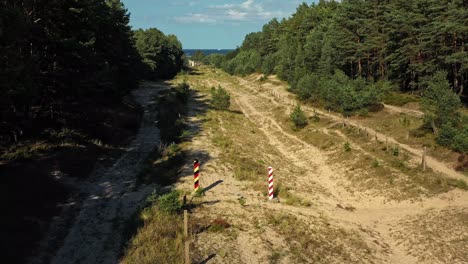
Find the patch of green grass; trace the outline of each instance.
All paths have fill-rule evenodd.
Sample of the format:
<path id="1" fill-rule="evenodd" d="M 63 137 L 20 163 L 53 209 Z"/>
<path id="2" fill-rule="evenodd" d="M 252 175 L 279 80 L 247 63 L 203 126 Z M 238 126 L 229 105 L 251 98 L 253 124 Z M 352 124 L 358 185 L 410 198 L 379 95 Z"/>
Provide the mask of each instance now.
<path id="1" fill-rule="evenodd" d="M 408 103 L 413 102 L 419 102 L 420 98 L 414 95 L 406 93 L 392 92 L 385 94 L 382 101 L 386 104 L 398 106 L 402 106 Z"/>
<path id="2" fill-rule="evenodd" d="M 281 201 L 284 200 L 284 203 L 288 205 L 295 206 L 311 207 L 311 202 L 301 198 L 294 194 L 293 193 L 291 189 L 287 187 L 283 187 L 282 184 L 277 184 L 275 185 L 274 186 L 274 193 L 275 197 L 279 197 Z"/>
<path id="3" fill-rule="evenodd" d="M 140 220 L 142 224 L 134 236 L 129 242 L 120 263 L 127 264 L 141 263 L 141 264 L 164 263 L 183 263 L 184 249 L 183 222 L 183 218 L 180 214 L 167 213 L 163 212 L 158 204 L 154 203 L 142 211 L 140 215 Z"/>
<path id="4" fill-rule="evenodd" d="M 213 136 L 212 139 L 211 139 L 214 144 L 224 150 L 225 150 L 231 147 L 233 143 L 231 139 L 226 136 L 217 134 L 218 135 Z"/>

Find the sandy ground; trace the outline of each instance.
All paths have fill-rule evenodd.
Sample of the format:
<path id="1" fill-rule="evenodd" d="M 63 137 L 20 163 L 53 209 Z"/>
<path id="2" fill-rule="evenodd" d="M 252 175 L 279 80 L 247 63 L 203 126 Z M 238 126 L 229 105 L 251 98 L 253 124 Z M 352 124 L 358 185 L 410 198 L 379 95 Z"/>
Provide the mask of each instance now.
<path id="1" fill-rule="evenodd" d="M 64 226 L 63 218 L 71 218 L 65 214 L 51 225 L 51 234 L 42 242 L 43 246 L 53 243 L 60 245 L 58 250 L 50 262 L 59 264 L 68 263 L 117 263 L 124 242 L 123 233 L 126 223 L 143 204 L 145 199 L 153 189 L 152 186 L 144 186 L 139 189 L 136 185 L 136 177 L 140 170 L 142 164 L 148 155 L 160 142 L 159 130 L 155 122 L 156 114 L 152 106 L 154 96 L 163 89 L 168 89 L 163 84 L 146 83 L 133 92 L 134 99 L 144 108 L 143 120 L 136 137 L 122 156 L 112 167 L 98 169 L 84 182 L 76 182 L 85 199 L 79 205 L 78 214 L 71 223 L 71 226 Z M 64 241 L 54 241 L 54 233 L 67 232 Z M 31 263 L 44 263 L 44 256 L 34 259 Z"/>
<path id="2" fill-rule="evenodd" d="M 385 196 L 346 187 L 351 185 L 344 176 L 346 168 L 331 161 L 330 154 L 304 141 L 282 128 L 278 123 L 278 118 L 265 105 L 265 100 L 272 104 L 289 104 L 293 106 L 296 102 L 289 98 L 286 90 L 263 91 L 253 88 L 259 86 L 239 77 L 237 82 L 207 78 L 202 83 L 207 87 L 220 84 L 231 92 L 232 107 L 239 110 L 244 117 L 246 126 L 253 126 L 261 132 L 257 148 L 271 149 L 268 159 L 277 161 L 285 166 L 277 174 L 279 179 L 289 179 L 291 189 L 303 198 L 313 201 L 313 206 L 296 206 L 280 203 L 268 202 L 265 196 L 249 187 L 245 181 L 239 181 L 234 178 L 231 164 L 223 164 L 220 160 L 221 149 L 212 143 L 213 130 L 203 130 L 194 138 L 191 147 L 192 157 L 201 159 L 201 184 L 208 190 L 202 200 L 201 205 L 192 212 L 192 217 L 213 219 L 220 218 L 229 220 L 233 227 L 223 233 L 202 232 L 194 235 L 192 257 L 198 263 L 425 263 L 467 263 L 466 242 L 468 238 L 468 227 L 465 223 L 468 205 L 468 191 L 455 190 L 429 198 L 421 197 L 416 201 L 388 201 Z M 271 221 L 272 215 L 288 215 L 298 220 L 278 223 L 295 223 L 306 228 L 302 230 L 305 236 L 311 236 L 322 244 L 331 243 L 332 247 L 304 246 L 297 235 L 291 240 L 294 229 Z M 428 166 L 454 178 L 464 177 L 437 160 L 428 157 Z M 181 181 L 178 185 L 179 189 L 190 190 L 193 183 L 191 165 L 187 164 Z M 447 210 L 461 217 L 457 222 L 435 217 Z M 425 253 L 439 247 L 446 249 L 452 247 L 457 249 L 445 256 Z M 226 134 L 233 133 L 224 124 L 228 121 L 219 120 L 219 125 L 216 129 Z M 410 224 L 429 217 L 434 220 L 421 228 Z M 422 154 L 418 151 L 389 138 L 393 142 L 417 155 Z M 449 238 L 442 244 L 427 242 L 445 236 Z M 193 114 L 190 123 L 201 123 L 200 117 Z M 324 250 L 324 257 L 318 260 L 313 257 L 319 254 Z M 377 133 L 379 140 L 386 139 L 385 135 Z M 374 135 L 375 131 L 368 127 L 369 132 Z M 451 230 L 451 226 L 457 226 L 458 230 Z M 341 122 L 340 117 L 330 116 Z M 239 203 L 240 199 L 246 200 L 244 204 Z M 357 127 L 361 124 L 349 122 Z M 198 110 L 192 106 L 192 112 Z M 193 82 L 195 86 L 201 84 Z M 417 251 L 414 244 L 418 244 Z M 454 231 L 456 235 L 450 236 Z"/>

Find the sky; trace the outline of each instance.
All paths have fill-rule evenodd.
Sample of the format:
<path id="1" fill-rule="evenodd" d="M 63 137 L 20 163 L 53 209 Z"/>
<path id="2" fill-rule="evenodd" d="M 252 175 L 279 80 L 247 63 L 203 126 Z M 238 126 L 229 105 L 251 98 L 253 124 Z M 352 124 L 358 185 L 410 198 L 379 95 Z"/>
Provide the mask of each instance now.
<path id="1" fill-rule="evenodd" d="M 175 34 L 183 44 L 184 49 L 233 49 L 241 45 L 246 34 L 260 31 L 265 24 L 275 17 L 279 19 L 292 15 L 303 0 L 171 0 L 122 0 L 131 15 L 131 25 L 134 29 L 155 27 L 167 34 Z"/>

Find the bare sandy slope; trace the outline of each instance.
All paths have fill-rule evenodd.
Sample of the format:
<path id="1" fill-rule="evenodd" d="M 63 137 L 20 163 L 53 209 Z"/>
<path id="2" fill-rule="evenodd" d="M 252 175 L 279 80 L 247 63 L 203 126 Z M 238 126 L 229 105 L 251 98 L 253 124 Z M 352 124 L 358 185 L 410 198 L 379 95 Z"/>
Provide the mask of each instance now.
<path id="1" fill-rule="evenodd" d="M 144 200 L 152 189 L 150 185 L 137 190 L 135 183 L 137 175 L 140 171 L 141 166 L 147 156 L 160 142 L 159 130 L 155 123 L 156 112 L 151 107 L 155 95 L 162 89 L 168 89 L 165 85 L 146 83 L 133 92 L 134 99 L 144 108 L 143 120 L 137 136 L 123 156 L 111 168 L 103 168 L 94 172 L 87 182 L 79 183 L 85 199 L 80 207 L 79 213 L 69 230 L 60 248 L 50 262 L 59 264 L 68 263 L 117 263 L 123 242 L 123 233 L 126 223 L 141 206 Z M 42 263 L 39 258 L 32 263 Z M 51 229 L 58 229 L 54 225 Z"/>
<path id="2" fill-rule="evenodd" d="M 324 112 L 314 108 L 306 106 L 302 108 L 310 112 L 315 111 L 323 115 L 336 120 L 336 121 L 341 122 L 345 121 L 348 125 L 365 129 L 374 137 L 381 141 L 386 141 L 387 139 L 390 144 L 396 145 L 412 154 L 416 157 L 419 157 L 414 161 L 418 160 L 420 163 L 423 153 L 423 149 L 417 149 L 406 144 L 400 142 L 395 139 L 384 134 L 376 131 L 373 128 L 364 126 L 357 121 L 353 120 L 345 120 L 341 117 L 330 113 Z M 283 103 L 288 104 L 291 106 L 299 104 L 290 93 L 286 91 L 286 88 L 280 85 L 273 85 L 269 83 L 261 85 L 274 95 L 270 96 Z M 467 180 L 466 176 L 456 171 L 448 165 L 428 155 L 426 159 L 427 166 L 438 172 L 442 173 L 453 178 Z M 391 111 L 409 113 L 414 116 L 421 116 L 421 112 L 414 110 L 397 107 L 387 106 Z M 241 84 L 247 87 L 254 87 L 253 82 L 250 82 L 244 79 L 239 79 Z M 275 80 L 277 78 L 271 77 Z"/>
<path id="3" fill-rule="evenodd" d="M 201 184 L 209 189 L 199 206 L 192 213 L 192 217 L 209 219 L 224 218 L 233 226 L 222 233 L 202 232 L 194 235 L 192 258 L 197 261 L 209 260 L 204 263 L 466 263 L 468 259 L 467 253 L 463 250 L 466 246 L 468 228 L 463 222 L 468 219 L 468 192 L 455 190 L 428 198 L 420 197 L 417 202 L 408 200 L 399 201 L 389 200 L 384 193 L 362 191 L 354 186 L 344 175 L 348 172 L 345 165 L 333 162 L 333 153 L 325 151 L 302 140 L 292 133 L 284 130 L 278 122 L 280 117 L 271 110 L 271 106 L 290 102 L 285 91 L 276 90 L 282 98 L 278 100 L 274 95 L 243 79 L 234 80 L 230 78 L 220 80 L 203 77 L 203 82 L 191 80 L 192 86 L 211 86 L 220 84 L 231 92 L 232 100 L 232 109 L 240 112 L 241 116 L 217 120 L 217 126 L 204 129 L 192 140 L 192 158 L 202 157 Z M 237 155 L 268 161 L 265 165 L 265 186 L 266 190 L 266 166 L 271 165 L 275 166 L 275 180 L 300 198 L 311 202 L 312 206 L 288 205 L 282 201 L 278 203 L 268 202 L 264 194 L 254 190 L 249 182 L 236 180 L 233 169 L 237 165 L 222 162 L 223 151 L 230 151 L 214 143 L 213 136 L 219 137 L 220 132 L 226 139 L 241 132 L 242 144 Z M 192 169 L 189 163 L 183 173 L 184 177 L 178 188 L 189 191 L 192 187 Z M 429 159 L 428 164 L 433 167 L 441 166 L 441 170 L 450 171 L 445 165 Z M 447 210 L 454 215 L 453 220 L 442 217 Z M 413 224 L 428 218 L 432 219 L 423 226 Z M 447 237 L 443 243 L 429 242 L 440 237 Z M 437 253 L 428 255 L 425 251 L 440 248 Z M 193 117 L 192 122 L 201 122 L 204 117 Z M 376 136 L 386 138 L 381 133 Z M 418 250 L 413 247 L 416 242 Z"/>

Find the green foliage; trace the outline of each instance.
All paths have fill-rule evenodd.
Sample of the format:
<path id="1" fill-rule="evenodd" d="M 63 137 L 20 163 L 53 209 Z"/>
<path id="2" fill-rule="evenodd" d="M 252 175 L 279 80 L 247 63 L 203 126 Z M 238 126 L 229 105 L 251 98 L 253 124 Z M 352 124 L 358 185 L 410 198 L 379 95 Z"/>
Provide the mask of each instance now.
<path id="1" fill-rule="evenodd" d="M 225 110 L 229 109 L 230 105 L 230 95 L 227 90 L 220 86 L 218 88 L 212 87 L 211 90 L 211 95 L 212 97 L 211 104 L 215 109 L 220 110 Z"/>
<path id="2" fill-rule="evenodd" d="M 391 150 L 390 148 L 391 153 L 393 156 L 397 156 L 397 158 L 400 154 L 400 150 L 398 146 L 393 146 L 395 147 L 391 147 Z"/>
<path id="3" fill-rule="evenodd" d="M 422 102 L 422 106 L 425 116 L 425 121 L 430 124 L 435 134 L 438 135 L 441 126 L 446 123 L 454 124 L 458 123 L 459 119 L 458 111 L 461 106 L 460 98 L 456 94 L 451 91 L 450 86 L 446 78 L 447 72 L 437 72 L 428 82 L 428 86 L 424 92 L 424 96 Z"/>
<path id="4" fill-rule="evenodd" d="M 238 200 L 238 201 L 241 206 L 245 206 L 246 202 L 246 198 L 244 197 L 240 197 Z"/>
<path id="5" fill-rule="evenodd" d="M 378 168 L 380 165 L 378 160 L 376 159 L 374 159 L 372 163 L 372 167 L 374 168 Z"/>
<path id="6" fill-rule="evenodd" d="M 298 82 L 293 90 L 297 95 L 300 100 L 306 100 L 310 98 L 314 95 L 318 94 L 319 85 L 319 81 L 317 76 L 313 75 L 304 75 Z"/>
<path id="7" fill-rule="evenodd" d="M 202 51 L 198 50 L 197 50 L 190 59 L 194 60 L 192 61 L 203 62 L 205 60 L 206 56 Z"/>
<path id="8" fill-rule="evenodd" d="M 369 115 L 369 112 L 367 108 L 363 108 L 358 111 L 358 115 L 362 117 L 365 117 Z"/>
<path id="9" fill-rule="evenodd" d="M 468 12 L 463 1 L 368 1 L 359 0 L 355 1 L 320 1 L 311 5 L 301 4 L 292 16 L 280 21 L 273 19 L 263 27 L 262 31 L 248 34 L 241 47 L 227 56 L 222 64 L 228 73 L 244 75 L 256 71 L 267 75 L 276 74 L 279 78 L 288 82 L 301 99 L 305 100 L 310 98 L 323 100 L 336 110 L 351 112 L 369 105 L 377 105 L 382 95 L 385 103 L 400 105 L 415 101 L 414 96 L 400 96 L 394 91 L 415 92 L 421 94 L 428 85 L 441 85 L 428 80 L 440 69 L 447 72 L 440 80 L 448 80 L 448 84 L 443 84 L 445 90 L 451 90 L 459 95 L 468 95 L 468 67 L 468 54 L 465 47 L 467 26 L 464 22 Z M 320 76 L 319 81 L 310 79 L 310 76 Z M 257 66 L 260 55 L 261 67 Z"/>
<path id="10" fill-rule="evenodd" d="M 243 51 L 239 52 L 235 58 L 229 61 L 228 61 L 223 64 L 223 69 L 227 72 L 231 74 L 246 75 L 260 70 L 262 66 L 262 59 L 259 53 L 255 51 L 252 50 L 248 51 Z"/>
<path id="11" fill-rule="evenodd" d="M 145 78 L 153 80 L 160 79 L 166 79 L 174 77 L 182 68 L 184 59 L 184 54 L 182 49 L 182 45 L 175 35 L 167 35 L 155 28 L 151 28 L 146 30 L 139 29 L 134 32 L 134 37 L 136 41 L 136 47 L 142 58 L 145 68 Z"/>
<path id="12" fill-rule="evenodd" d="M 293 110 L 290 115 L 290 119 L 293 124 L 295 128 L 301 128 L 305 127 L 308 123 L 307 124 L 307 119 L 304 112 L 303 111 L 299 105 L 297 105 Z"/>
<path id="13" fill-rule="evenodd" d="M 345 152 L 347 152 L 351 151 L 351 146 L 349 142 L 345 142 L 344 144 L 344 148 Z"/>
<path id="14" fill-rule="evenodd" d="M 459 128 L 453 126 L 447 122 L 441 128 L 439 134 L 437 138 L 437 142 L 439 144 L 455 150 L 462 153 L 464 152 L 468 152 L 468 123 L 464 123 L 464 125 Z"/>
<path id="15" fill-rule="evenodd" d="M 204 196 L 205 196 L 205 192 L 204 188 L 201 187 L 201 186 L 195 191 L 194 196 L 195 197 L 200 198 Z"/>
<path id="16" fill-rule="evenodd" d="M 224 56 L 221 54 L 209 54 L 204 60 L 205 63 L 213 66 L 219 68 L 221 68 L 224 60 Z"/>
<path id="17" fill-rule="evenodd" d="M 103 95 L 110 96 L 120 96 L 138 85 L 140 58 L 135 48 L 129 23 L 129 15 L 121 2 L 116 0 L 108 1 L 98 1 L 94 0 L 74 1 L 65 4 L 59 1 L 36 2 L 38 1 L 3 1 L 0 5 L 0 78 L 0 112 L 3 120 L 4 113 L 15 112 L 22 112 L 26 119 L 33 108 L 47 109 L 65 104 L 69 101 L 75 102 L 81 98 L 92 99 Z"/>
<path id="18" fill-rule="evenodd" d="M 176 94 L 179 99 L 180 100 L 185 103 L 187 102 L 190 95 L 190 87 L 188 83 L 184 80 L 183 82 L 178 84 L 175 89 L 176 90 Z"/>
<path id="19" fill-rule="evenodd" d="M 169 193 L 165 194 L 158 198 L 157 202 L 159 210 L 162 212 L 172 214 L 179 212 L 182 208 L 182 205 L 179 200 L 179 192 L 175 190 L 174 190 Z"/>
<path id="20" fill-rule="evenodd" d="M 338 71 L 331 77 L 322 79 L 320 85 L 320 93 L 323 99 L 328 103 L 328 107 L 343 112 L 350 112 L 370 106 L 378 102 L 380 98 L 382 91 L 378 89 L 376 84 L 372 83 L 368 83 L 363 79 L 350 80 L 342 71 Z"/>

